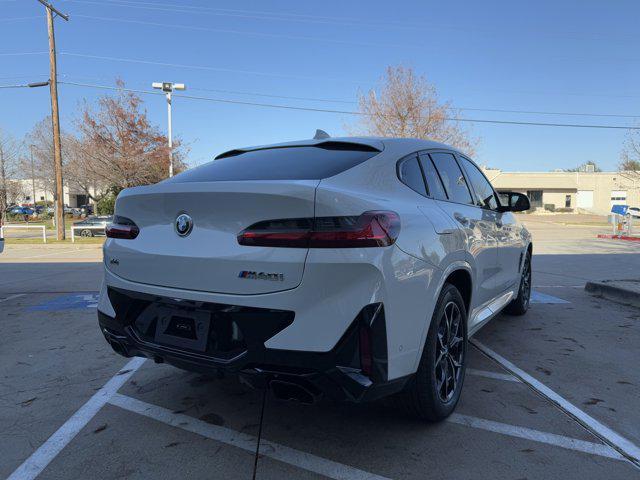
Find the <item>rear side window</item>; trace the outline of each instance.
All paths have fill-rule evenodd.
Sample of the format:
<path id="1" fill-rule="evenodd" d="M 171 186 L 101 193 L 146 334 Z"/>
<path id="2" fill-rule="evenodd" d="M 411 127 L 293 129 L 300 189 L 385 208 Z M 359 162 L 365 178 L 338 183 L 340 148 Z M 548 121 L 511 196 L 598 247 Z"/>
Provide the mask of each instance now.
<path id="1" fill-rule="evenodd" d="M 335 142 L 326 146 L 283 147 L 235 153 L 179 174 L 167 181 L 186 182 L 233 181 L 244 180 L 317 180 L 330 177 L 347 170 L 361 163 L 378 154 L 378 150 L 362 145 Z"/>
<path id="2" fill-rule="evenodd" d="M 415 191 L 423 195 L 427 194 L 421 169 L 418 163 L 417 157 L 414 156 L 401 162 L 399 168 L 399 172 L 400 180 L 406 185 Z"/>
<path id="3" fill-rule="evenodd" d="M 427 154 L 420 155 L 420 160 L 428 187 L 432 197 L 438 200 L 447 200 L 447 196 L 439 176 L 430 158 Z"/>
<path id="4" fill-rule="evenodd" d="M 437 170 L 447 193 L 449 200 L 454 202 L 468 204 L 473 204 L 470 192 L 463 174 L 453 155 L 449 153 L 429 153 Z"/>

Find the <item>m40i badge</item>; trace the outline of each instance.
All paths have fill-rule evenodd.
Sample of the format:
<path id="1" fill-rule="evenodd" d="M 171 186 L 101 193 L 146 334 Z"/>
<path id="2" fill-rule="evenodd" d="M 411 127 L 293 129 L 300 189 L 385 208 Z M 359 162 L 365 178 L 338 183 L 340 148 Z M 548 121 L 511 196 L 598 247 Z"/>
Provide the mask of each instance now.
<path id="1" fill-rule="evenodd" d="M 238 277 L 240 278 L 258 280 L 280 281 L 284 281 L 284 274 L 280 273 L 257 272 L 255 271 L 240 271 Z"/>

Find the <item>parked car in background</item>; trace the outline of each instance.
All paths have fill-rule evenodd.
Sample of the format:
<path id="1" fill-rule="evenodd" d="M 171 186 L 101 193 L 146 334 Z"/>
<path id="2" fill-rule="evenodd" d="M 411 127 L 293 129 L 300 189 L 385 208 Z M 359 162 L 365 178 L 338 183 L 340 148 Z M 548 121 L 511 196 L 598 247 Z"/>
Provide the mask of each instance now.
<path id="1" fill-rule="evenodd" d="M 32 216 L 35 212 L 32 208 L 28 207 L 15 206 L 8 211 L 9 214 L 14 215 L 27 215 Z"/>
<path id="2" fill-rule="evenodd" d="M 84 215 L 89 216 L 94 214 L 94 209 L 93 205 L 89 204 L 85 204 L 87 205 L 82 205 L 79 207 L 82 215 Z"/>
<path id="3" fill-rule="evenodd" d="M 82 212 L 81 208 L 74 207 L 70 207 L 66 205 L 64 207 L 64 214 L 67 214 L 75 216 L 79 216 L 83 213 Z"/>
<path id="4" fill-rule="evenodd" d="M 83 237 L 104 236 L 105 234 L 106 225 L 113 222 L 113 216 L 92 216 L 73 224 L 74 227 L 83 227 L 81 228 L 75 228 L 75 234 Z"/>
<path id="5" fill-rule="evenodd" d="M 640 219 L 640 208 L 638 207 L 630 207 L 628 210 L 628 212 L 632 217 Z"/>
<path id="6" fill-rule="evenodd" d="M 0 237 L 0 253 L 2 253 L 4 248 L 4 239 L 1 235 Z"/>

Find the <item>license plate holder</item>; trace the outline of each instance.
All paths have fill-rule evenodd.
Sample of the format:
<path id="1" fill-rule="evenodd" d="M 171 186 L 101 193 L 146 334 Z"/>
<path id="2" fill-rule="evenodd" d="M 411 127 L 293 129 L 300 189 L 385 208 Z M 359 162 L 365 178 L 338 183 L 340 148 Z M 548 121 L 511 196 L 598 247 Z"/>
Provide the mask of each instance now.
<path id="1" fill-rule="evenodd" d="M 155 342 L 162 345 L 188 349 L 203 352 L 206 350 L 210 324 L 210 312 L 197 310 L 193 311 L 168 307 L 164 307 L 159 313 L 156 327 Z"/>

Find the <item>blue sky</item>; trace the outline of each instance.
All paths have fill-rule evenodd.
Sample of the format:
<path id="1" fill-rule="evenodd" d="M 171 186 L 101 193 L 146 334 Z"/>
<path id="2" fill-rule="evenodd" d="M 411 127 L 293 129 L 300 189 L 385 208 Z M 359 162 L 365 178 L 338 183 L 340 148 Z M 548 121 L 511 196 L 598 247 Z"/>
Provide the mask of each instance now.
<path id="1" fill-rule="evenodd" d="M 71 16 L 70 22 L 56 20 L 59 80 L 112 86 L 117 75 L 131 88 L 151 91 L 151 81 L 183 82 L 194 96 L 352 111 L 358 92 L 374 87 L 388 65 L 409 65 L 436 85 L 442 99 L 462 108 L 638 115 L 638 119 L 628 118 L 504 113 L 466 110 L 463 117 L 501 120 L 618 125 L 638 124 L 640 117 L 640 33 L 637 22 L 640 17 L 640 4 L 637 0 L 511 1 L 327 1 L 320 2 L 239 0 L 211 2 L 200 0 L 57 0 L 53 3 Z M 317 127 L 339 136 L 356 118 L 343 114 L 285 110 L 175 98 L 174 104 L 174 132 L 190 145 L 189 161 L 193 164 L 203 163 L 219 152 L 235 147 L 311 137 Z M 626 131 L 506 125 L 474 124 L 470 130 L 481 139 L 476 161 L 507 170 L 541 171 L 572 167 L 591 159 L 607 170 L 615 170 Z M 35 0 L 0 0 L 0 85 L 29 82 L 48 78 L 47 54 L 5 55 L 16 53 L 47 52 L 45 9 Z M 48 88 L 32 89 L 0 89 L 0 127 L 20 138 L 50 111 Z M 69 131 L 82 98 L 93 101 L 105 91 L 60 84 L 62 126 Z M 150 119 L 164 130 L 166 126 L 166 105 L 163 97 L 143 96 Z M 318 98 L 325 101 L 291 99 L 233 93 L 229 91 L 291 97 Z M 89 56 L 118 58 L 148 62 L 118 61 Z"/>

